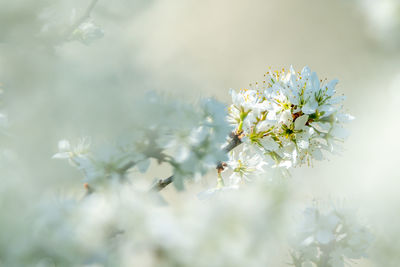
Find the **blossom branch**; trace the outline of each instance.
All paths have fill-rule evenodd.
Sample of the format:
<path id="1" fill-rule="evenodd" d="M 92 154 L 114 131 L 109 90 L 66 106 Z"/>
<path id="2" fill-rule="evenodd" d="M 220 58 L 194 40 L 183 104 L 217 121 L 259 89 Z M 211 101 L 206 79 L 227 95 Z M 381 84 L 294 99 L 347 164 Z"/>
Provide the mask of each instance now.
<path id="1" fill-rule="evenodd" d="M 233 133 L 231 133 L 231 139 L 229 143 L 223 148 L 223 152 L 228 153 L 235 148 L 241 144 L 242 142 L 241 140 L 242 136 L 241 134 Z M 166 187 L 173 182 L 173 175 L 169 177 L 164 179 L 159 179 L 150 189 L 150 191 L 160 191 L 164 189 Z M 225 169 L 224 168 L 224 164 L 221 162 L 217 164 L 217 170 Z"/>

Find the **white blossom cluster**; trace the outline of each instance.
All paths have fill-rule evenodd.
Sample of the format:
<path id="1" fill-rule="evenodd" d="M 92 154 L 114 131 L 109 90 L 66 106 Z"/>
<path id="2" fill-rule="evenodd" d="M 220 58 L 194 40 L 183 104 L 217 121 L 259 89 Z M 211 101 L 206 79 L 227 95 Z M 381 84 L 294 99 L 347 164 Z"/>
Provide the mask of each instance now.
<path id="1" fill-rule="evenodd" d="M 323 151 L 334 153 L 340 152 L 340 144 L 347 136 L 347 132 L 342 125 L 354 117 L 344 113 L 342 103 L 345 96 L 337 96 L 335 88 L 337 80 L 328 81 L 319 79 L 316 73 L 305 67 L 298 74 L 291 66 L 288 72 L 284 70 L 274 72 L 270 71 L 266 73 L 264 81 L 260 84 L 256 83 L 248 89 L 243 89 L 238 92 L 231 90 L 232 102 L 229 112 L 229 121 L 235 126 L 237 134 L 242 136 L 242 140 L 247 148 L 240 154 L 244 157 L 237 159 L 234 155 L 230 162 L 236 176 L 244 174 L 244 163 L 248 162 L 247 170 L 261 170 L 262 166 L 290 168 L 306 164 L 311 165 L 313 160 L 321 160 L 325 158 Z M 249 156 L 247 151 L 251 151 Z"/>
<path id="2" fill-rule="evenodd" d="M 371 245 L 373 240 L 373 236 L 368 228 L 359 222 L 356 217 L 354 210 L 343 208 L 335 208 L 331 206 L 324 209 L 315 204 L 304 211 L 304 218 L 301 223 L 294 242 L 292 254 L 293 265 L 301 267 L 303 266 L 312 267 L 323 266 L 344 267 L 346 263 L 352 260 L 360 259 L 367 256 L 367 251 Z"/>
<path id="3" fill-rule="evenodd" d="M 229 126 L 226 120 L 226 109 L 224 105 L 213 99 L 204 99 L 197 105 L 188 104 L 152 93 L 150 93 L 136 103 L 137 110 L 145 115 L 142 120 L 136 122 L 138 126 L 119 143 L 115 146 L 105 146 L 95 150 L 89 149 L 89 142 L 84 138 L 74 149 L 66 139 L 59 142 L 59 153 L 55 154 L 52 158 L 65 158 L 84 172 L 87 181 L 91 184 L 107 181 L 120 181 L 126 179 L 126 172 L 131 168 L 135 167 L 142 172 L 146 172 L 152 157 L 160 163 L 169 163 L 173 169 L 174 183 L 177 188 L 182 189 L 184 179 L 193 179 L 205 174 L 211 169 L 215 169 L 218 162 L 227 160 L 227 155 L 222 149 L 230 130 Z"/>

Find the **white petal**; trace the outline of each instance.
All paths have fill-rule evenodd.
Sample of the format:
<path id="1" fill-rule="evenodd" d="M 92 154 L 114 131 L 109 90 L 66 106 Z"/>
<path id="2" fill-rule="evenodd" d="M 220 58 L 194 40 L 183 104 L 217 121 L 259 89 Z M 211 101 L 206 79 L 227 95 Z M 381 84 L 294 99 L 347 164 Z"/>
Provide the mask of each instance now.
<path id="1" fill-rule="evenodd" d="M 307 66 L 306 66 L 302 69 L 301 74 L 301 76 L 304 78 L 308 77 L 311 73 L 311 71 L 309 67 Z"/>
<path id="2" fill-rule="evenodd" d="M 327 229 L 334 231 L 332 230 L 336 229 L 337 224 L 341 221 L 340 220 L 337 215 L 333 212 L 332 212 L 326 216 L 324 222 L 325 227 L 329 228 Z"/>
<path id="3" fill-rule="evenodd" d="M 271 126 L 271 124 L 267 121 L 263 121 L 257 124 L 257 132 L 264 132 L 268 130 Z"/>
<path id="4" fill-rule="evenodd" d="M 347 130 L 340 126 L 336 125 L 335 125 L 330 132 L 331 135 L 335 137 L 340 139 L 344 139 L 348 137 L 349 133 Z"/>
<path id="5" fill-rule="evenodd" d="M 280 117 L 280 122 L 288 126 L 292 123 L 293 119 L 292 115 L 290 110 L 286 110 L 284 111 L 283 111 Z"/>
<path id="6" fill-rule="evenodd" d="M 269 111 L 267 115 L 267 119 L 270 121 L 276 121 L 277 119 L 277 115 L 275 111 Z"/>
<path id="7" fill-rule="evenodd" d="M 320 149 L 318 147 L 316 150 L 315 148 L 312 152 L 312 155 L 314 159 L 319 160 L 323 160 L 323 155 Z"/>
<path id="8" fill-rule="evenodd" d="M 237 173 L 235 172 L 229 177 L 230 185 L 236 185 L 240 184 L 240 183 L 242 180 L 241 176 Z"/>
<path id="9" fill-rule="evenodd" d="M 327 90 L 326 94 L 329 96 L 333 96 L 335 93 L 335 88 L 338 82 L 338 80 L 336 79 L 332 80 L 327 84 Z"/>
<path id="10" fill-rule="evenodd" d="M 319 243 L 323 244 L 327 244 L 333 240 L 334 238 L 333 232 L 332 234 L 331 232 L 324 230 L 319 230 L 316 234 L 316 238 Z"/>
<path id="11" fill-rule="evenodd" d="M 328 100 L 327 103 L 333 105 L 338 104 L 344 101 L 346 97 L 344 96 L 336 96 L 338 97 L 334 97 Z"/>
<path id="12" fill-rule="evenodd" d="M 58 148 L 60 152 L 65 152 L 70 151 L 70 142 L 68 140 L 62 139 L 64 140 L 60 140 L 58 143 Z"/>
<path id="13" fill-rule="evenodd" d="M 266 149 L 270 151 L 274 151 L 278 149 L 279 147 L 278 143 L 275 142 L 272 137 L 268 136 L 266 136 L 260 140 L 262 146 Z"/>
<path id="14" fill-rule="evenodd" d="M 317 131 L 325 133 L 328 133 L 331 127 L 331 124 L 327 122 L 315 122 L 311 123 L 311 126 L 315 128 Z"/>
<path id="15" fill-rule="evenodd" d="M 206 138 L 208 134 L 208 130 L 207 127 L 204 127 L 202 126 L 195 129 L 191 132 L 191 134 L 189 138 L 190 142 L 194 145 L 198 145 L 203 142 Z"/>
<path id="16" fill-rule="evenodd" d="M 305 125 L 308 120 L 309 116 L 305 114 L 306 115 L 303 115 L 297 118 L 294 123 L 295 127 L 295 130 L 301 130 L 303 129 Z"/>
<path id="17" fill-rule="evenodd" d="M 336 115 L 339 121 L 343 123 L 346 123 L 351 121 L 355 119 L 355 117 L 349 114 L 341 113 L 340 113 Z"/>
<path id="18" fill-rule="evenodd" d="M 316 73 L 317 72 L 313 72 L 311 75 L 311 81 L 312 87 L 312 91 L 315 92 L 319 91 L 320 87 L 320 81 Z"/>
<path id="19" fill-rule="evenodd" d="M 174 156 L 175 160 L 179 163 L 181 163 L 187 159 L 190 155 L 190 150 L 187 146 L 183 145 L 179 145 L 181 146 L 177 148 L 174 154 Z"/>
<path id="20" fill-rule="evenodd" d="M 318 104 L 313 97 L 312 95 L 312 99 L 309 100 L 302 108 L 302 112 L 306 114 L 311 114 L 315 113 L 317 108 L 318 108 Z"/>
<path id="21" fill-rule="evenodd" d="M 322 118 L 326 117 L 330 115 L 335 112 L 338 108 L 337 106 L 333 106 L 329 104 L 324 104 L 326 105 L 323 105 L 319 107 L 318 106 L 318 110 L 321 112 L 325 112 L 324 113 L 321 117 Z"/>
<path id="22" fill-rule="evenodd" d="M 70 158 L 70 152 L 59 152 L 61 153 L 56 153 L 56 154 L 52 156 L 52 158 L 57 159 L 65 159 Z"/>
<path id="23" fill-rule="evenodd" d="M 309 141 L 307 140 L 303 140 L 305 139 L 297 141 L 297 144 L 299 148 L 303 149 L 307 149 L 309 146 Z"/>

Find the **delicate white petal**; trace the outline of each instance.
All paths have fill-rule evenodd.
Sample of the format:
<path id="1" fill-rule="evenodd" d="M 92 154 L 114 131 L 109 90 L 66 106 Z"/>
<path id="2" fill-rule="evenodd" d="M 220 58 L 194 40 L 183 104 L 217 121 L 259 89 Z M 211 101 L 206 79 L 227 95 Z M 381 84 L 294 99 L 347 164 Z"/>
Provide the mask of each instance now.
<path id="1" fill-rule="evenodd" d="M 292 115 L 290 111 L 291 110 L 286 110 L 284 111 L 283 111 L 280 117 L 280 123 L 282 123 L 288 126 L 292 123 L 293 119 Z"/>
<path id="2" fill-rule="evenodd" d="M 307 122 L 309 117 L 308 115 L 303 115 L 299 117 L 295 120 L 294 124 L 295 122 L 295 130 L 302 130 Z"/>
<path id="3" fill-rule="evenodd" d="M 273 124 L 269 121 L 263 120 L 265 121 L 261 121 L 263 122 L 258 123 L 257 128 L 257 132 L 264 132 L 270 129 Z"/>
<path id="4" fill-rule="evenodd" d="M 313 127 L 318 131 L 320 131 L 318 132 L 328 133 L 331 128 L 331 124 L 327 122 L 312 122 L 314 123 L 309 124 Z"/>
<path id="5" fill-rule="evenodd" d="M 299 148 L 303 149 L 307 149 L 309 146 L 309 141 L 307 140 L 303 140 L 305 139 L 297 141 L 297 144 Z"/>
<path id="6" fill-rule="evenodd" d="M 60 152 L 64 152 L 71 151 L 71 149 L 70 142 L 67 140 L 63 139 L 58 142 L 58 148 Z"/>
<path id="7" fill-rule="evenodd" d="M 70 152 L 59 152 L 61 153 L 57 153 L 52 156 L 52 158 L 57 159 L 66 159 L 70 158 Z"/>
<path id="8" fill-rule="evenodd" d="M 270 151 L 274 151 L 278 149 L 279 148 L 279 144 L 274 141 L 272 137 L 268 136 L 266 136 L 260 140 L 261 144 L 266 150 Z"/>
<path id="9" fill-rule="evenodd" d="M 348 130 L 344 129 L 342 126 L 336 125 L 331 129 L 330 134 L 331 135 L 337 138 L 341 139 L 345 139 L 347 138 L 349 134 Z"/>
<path id="10" fill-rule="evenodd" d="M 311 99 L 313 100 L 309 100 L 304 106 L 303 105 L 302 112 L 306 114 L 311 114 L 315 113 L 317 108 L 318 108 L 318 103 L 314 100 L 316 99 Z"/>
<path id="11" fill-rule="evenodd" d="M 334 237 L 334 234 L 332 232 L 325 230 L 319 230 L 316 234 L 316 239 L 319 243 L 323 244 L 327 244 L 332 241 L 333 241 Z"/>
<path id="12" fill-rule="evenodd" d="M 338 81 L 336 78 L 335 80 L 331 80 L 327 85 L 326 87 L 327 87 L 326 95 L 331 96 L 333 96 L 335 93 L 335 88 L 338 82 Z"/>

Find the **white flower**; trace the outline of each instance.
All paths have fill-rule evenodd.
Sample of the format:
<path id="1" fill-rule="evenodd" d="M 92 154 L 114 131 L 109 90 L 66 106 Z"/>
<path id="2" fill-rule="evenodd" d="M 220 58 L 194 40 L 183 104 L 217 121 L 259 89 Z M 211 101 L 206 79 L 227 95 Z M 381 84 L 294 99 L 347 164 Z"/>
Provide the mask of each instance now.
<path id="1" fill-rule="evenodd" d="M 348 122 L 352 117 L 341 112 L 344 96 L 335 96 L 338 80 L 326 81 L 320 80 L 316 73 L 311 71 L 307 66 L 299 74 L 291 67 L 288 72 L 283 71 L 267 72 L 265 81 L 261 84 L 248 89 L 237 92 L 231 91 L 233 104 L 230 109 L 230 123 L 236 127 L 236 131 L 241 133 L 252 143 L 264 148 L 264 153 L 276 160 L 276 166 L 288 168 L 312 163 L 312 159 L 320 160 L 324 158 L 323 150 L 335 153 L 340 152 L 339 144 L 347 137 L 347 132 L 342 125 Z"/>
<path id="2" fill-rule="evenodd" d="M 231 89 L 230 92 L 232 99 L 233 105 L 238 108 L 241 109 L 245 112 L 252 110 L 257 102 L 258 98 L 258 92 L 254 90 L 242 90 L 237 93 L 235 90 Z"/>
<path id="3" fill-rule="evenodd" d="M 230 179 L 230 184 L 235 185 L 242 183 L 246 181 L 250 181 L 254 178 L 264 173 L 264 168 L 263 168 L 266 163 L 261 157 L 254 149 L 250 149 L 249 147 L 245 147 L 239 154 L 234 151 L 230 155 L 230 159 L 227 164 L 228 166 L 233 172 L 229 179 Z"/>
<path id="4" fill-rule="evenodd" d="M 161 96 L 154 92 L 145 96 L 137 105 L 141 113 L 146 114 L 140 124 L 145 134 L 141 139 L 136 140 L 137 146 L 142 153 L 156 158 L 160 161 L 167 161 L 173 166 L 174 180 L 175 185 L 183 185 L 182 179 L 193 179 L 203 175 L 211 169 L 215 170 L 216 165 L 221 161 L 227 161 L 227 154 L 221 149 L 225 143 L 227 138 L 232 130 L 227 121 L 227 117 L 226 106 L 213 98 L 201 99 L 198 103 L 190 104 L 172 98 Z"/>
<path id="5" fill-rule="evenodd" d="M 69 141 L 64 139 L 65 140 L 60 140 L 58 143 L 58 148 L 59 152 L 54 155 L 53 154 L 53 158 L 65 159 L 70 158 L 71 153 L 71 149 Z"/>
<path id="6" fill-rule="evenodd" d="M 70 143 L 69 141 L 64 139 L 59 141 L 58 144 L 58 148 L 59 152 L 54 155 L 53 154 L 53 158 L 60 159 L 72 159 L 73 157 L 80 156 L 87 154 L 89 150 L 90 144 L 90 140 L 87 138 L 83 138 L 81 139 L 80 139 L 76 146 L 72 148 Z"/>

